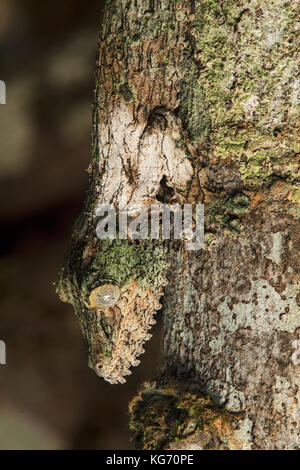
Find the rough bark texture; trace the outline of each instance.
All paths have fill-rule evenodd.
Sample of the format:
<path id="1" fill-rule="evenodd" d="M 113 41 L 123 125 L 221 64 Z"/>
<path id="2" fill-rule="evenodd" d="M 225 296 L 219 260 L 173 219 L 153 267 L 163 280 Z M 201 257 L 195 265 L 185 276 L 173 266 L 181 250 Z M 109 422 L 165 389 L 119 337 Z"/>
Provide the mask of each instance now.
<path id="1" fill-rule="evenodd" d="M 300 274 L 300 188 L 298 134 L 299 77 L 297 73 L 297 2 L 280 0 L 261 2 L 254 0 L 112 0 L 107 3 L 100 43 L 96 77 L 93 154 L 90 166 L 90 187 L 85 209 L 74 230 L 70 257 L 58 285 L 59 296 L 73 304 L 89 343 L 89 362 L 99 375 L 114 383 L 123 381 L 141 352 L 156 311 L 162 304 L 165 330 L 163 348 L 164 360 L 162 376 L 154 383 L 146 385 L 131 405 L 131 425 L 138 448 L 194 448 L 295 449 L 300 447 L 299 392 Z M 201 251 L 186 251 L 184 243 L 142 242 L 135 246 L 128 240 L 101 241 L 96 238 L 96 211 L 100 203 L 122 204 L 128 201 L 148 206 L 154 202 L 205 203 L 205 243 Z M 120 287 L 121 297 L 112 309 L 93 308 L 89 302 L 90 293 L 108 278 Z M 174 377 L 193 384 L 187 390 Z"/>

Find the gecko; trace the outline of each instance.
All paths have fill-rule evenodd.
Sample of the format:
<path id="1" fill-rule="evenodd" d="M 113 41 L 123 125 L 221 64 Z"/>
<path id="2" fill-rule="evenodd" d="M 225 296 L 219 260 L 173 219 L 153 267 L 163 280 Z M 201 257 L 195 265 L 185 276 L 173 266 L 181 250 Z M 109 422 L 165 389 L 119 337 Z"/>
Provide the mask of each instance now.
<path id="1" fill-rule="evenodd" d="M 84 210 L 74 226 L 69 257 L 57 283 L 57 291 L 61 299 L 73 305 L 88 346 L 88 365 L 101 377 L 113 384 L 125 382 L 133 367 L 140 363 L 139 357 L 144 351 L 144 343 L 151 337 L 150 330 L 155 321 L 155 313 L 162 308 L 162 301 L 170 267 L 168 257 L 169 245 L 163 240 L 142 240 L 122 239 L 118 236 L 114 239 L 99 240 L 96 233 L 99 209 L 104 203 L 117 209 L 129 203 L 131 207 L 148 207 L 152 204 L 163 202 L 182 204 L 186 202 L 190 189 L 195 186 L 199 187 L 197 168 L 193 164 L 192 152 L 180 120 L 172 111 L 158 107 L 151 111 L 145 123 L 136 122 L 131 108 L 121 102 L 113 112 L 108 123 L 99 124 L 97 131 L 97 159 L 92 161 L 89 168 L 90 176 L 89 191 Z"/>

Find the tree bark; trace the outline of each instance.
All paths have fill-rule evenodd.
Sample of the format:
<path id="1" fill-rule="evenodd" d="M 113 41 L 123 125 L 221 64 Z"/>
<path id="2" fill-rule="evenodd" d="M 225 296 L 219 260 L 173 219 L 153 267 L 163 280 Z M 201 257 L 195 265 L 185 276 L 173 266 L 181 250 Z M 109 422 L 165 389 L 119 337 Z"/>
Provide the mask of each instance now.
<path id="1" fill-rule="evenodd" d="M 90 184 L 84 212 L 74 228 L 70 256 L 58 283 L 58 291 L 62 299 L 73 303 L 89 345 L 89 363 L 99 375 L 113 383 L 124 382 L 132 366 L 138 363 L 156 311 L 162 307 L 164 324 L 163 363 L 157 380 L 146 384 L 131 404 L 131 428 L 138 448 L 237 449 L 296 449 L 300 447 L 299 403 L 300 329 L 300 223 L 300 187 L 298 133 L 299 78 L 297 68 L 297 2 L 281 0 L 262 2 L 254 0 L 111 0 L 106 3 L 97 64 L 94 119 L 93 153 L 89 169 Z M 146 206 L 156 203 L 205 203 L 205 243 L 200 251 L 188 251 L 184 242 L 147 241 L 136 244 L 129 240 L 99 240 L 96 235 L 97 211 L 101 203 L 121 205 L 128 201 Z M 108 309 L 91 302 L 98 288 L 107 282 L 119 289 L 119 301 Z"/>

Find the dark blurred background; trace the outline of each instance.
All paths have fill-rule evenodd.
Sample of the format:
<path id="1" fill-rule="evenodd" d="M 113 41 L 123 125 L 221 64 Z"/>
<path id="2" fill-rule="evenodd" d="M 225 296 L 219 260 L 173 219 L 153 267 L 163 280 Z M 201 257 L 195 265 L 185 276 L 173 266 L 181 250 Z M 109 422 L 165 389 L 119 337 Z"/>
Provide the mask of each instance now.
<path id="1" fill-rule="evenodd" d="M 155 373 L 159 353 L 160 331 L 158 327 L 153 328 L 153 338 L 147 345 L 142 363 L 124 385 L 110 385 L 99 378 L 87 366 L 86 347 L 72 307 L 59 301 L 53 284 L 66 255 L 73 222 L 81 210 L 87 187 L 87 173 L 91 144 L 91 125 L 95 59 L 104 1 L 98 0 L 42 0 L 0 0 L 0 79 L 7 83 L 7 104 L 0 106 L 1 249 L 0 268 L 0 340 L 5 341 L 7 348 L 7 365 L 0 365 L 0 449 L 131 449 L 127 413 L 128 403 L 143 380 Z"/>

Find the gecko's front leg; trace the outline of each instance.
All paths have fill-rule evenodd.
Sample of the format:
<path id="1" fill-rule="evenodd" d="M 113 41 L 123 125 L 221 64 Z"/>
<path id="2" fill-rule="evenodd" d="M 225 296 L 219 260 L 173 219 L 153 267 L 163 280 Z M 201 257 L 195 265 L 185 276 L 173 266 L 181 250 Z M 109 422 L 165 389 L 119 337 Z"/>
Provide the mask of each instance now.
<path id="1" fill-rule="evenodd" d="M 136 241 L 119 233 L 119 215 L 125 206 L 139 214 L 145 208 L 149 208 L 151 204 L 172 203 L 182 204 L 188 200 L 189 188 L 194 186 L 197 176 L 179 119 L 163 108 L 155 108 L 144 123 L 134 118 L 133 107 L 120 103 L 107 122 L 98 128 L 96 139 L 96 153 L 99 158 L 92 160 L 90 167 L 90 187 L 85 209 L 74 229 L 70 256 L 58 282 L 58 292 L 62 300 L 70 302 L 74 307 L 88 342 L 89 364 L 99 376 L 112 383 L 125 382 L 125 376 L 130 374 L 130 367 L 139 364 L 138 356 L 144 352 L 143 345 L 150 336 L 149 331 L 154 322 L 154 315 L 161 306 L 163 289 L 167 282 L 168 262 L 168 242 L 160 239 L 151 239 L 150 228 L 145 239 Z M 108 239 L 99 236 L 100 229 L 108 222 L 98 218 L 103 207 L 111 207 L 116 220 L 112 222 L 113 232 Z"/>

